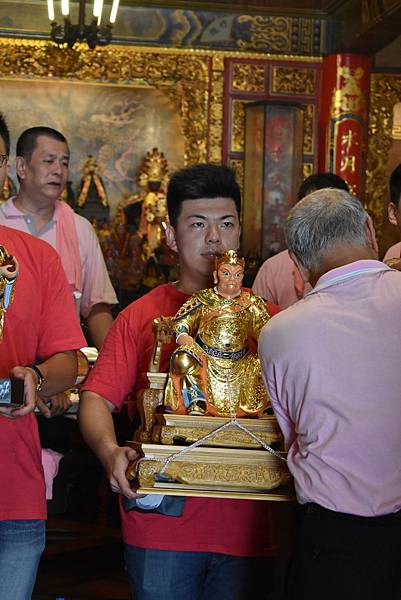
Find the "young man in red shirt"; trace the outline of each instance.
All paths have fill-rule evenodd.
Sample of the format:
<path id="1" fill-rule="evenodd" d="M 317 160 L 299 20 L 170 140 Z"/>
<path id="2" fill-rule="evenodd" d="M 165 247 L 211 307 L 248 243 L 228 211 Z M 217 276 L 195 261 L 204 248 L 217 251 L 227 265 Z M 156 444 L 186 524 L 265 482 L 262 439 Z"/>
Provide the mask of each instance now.
<path id="1" fill-rule="evenodd" d="M 147 386 L 146 377 L 154 341 L 151 324 L 155 317 L 174 315 L 193 292 L 213 286 L 214 258 L 228 249 L 238 249 L 240 232 L 240 191 L 231 170 L 225 167 L 204 164 L 191 167 L 175 173 L 170 180 L 167 197 L 170 224 L 167 228 L 166 235 L 169 246 L 178 253 L 180 268 L 180 281 L 159 286 L 126 308 L 118 317 L 108 335 L 96 365 L 85 385 L 80 408 L 81 433 L 102 462 L 110 480 L 112 489 L 129 499 L 136 497 L 125 476 L 126 466 L 137 455 L 131 448 L 118 446 L 110 412 L 121 407 L 130 392 L 135 399 L 137 392 Z M 267 590 L 272 584 L 272 557 L 275 551 L 271 508 L 267 503 L 254 501 L 202 498 L 186 498 L 182 515 L 177 517 L 156 513 L 121 510 L 127 572 L 135 600 L 224 600 L 237 600 L 256 597 L 263 585 Z M 173 345 L 164 348 L 161 369 L 167 371 Z M 279 310 L 273 305 L 268 305 L 270 315 Z"/>
<path id="2" fill-rule="evenodd" d="M 14 377 L 24 381 L 25 404 L 22 408 L 14 409 L 7 407 L 0 408 L 0 599 L 30 599 L 35 580 L 38 563 L 44 547 L 46 510 L 45 488 L 41 458 L 41 452 L 36 419 L 33 413 L 37 400 L 37 394 L 44 398 L 48 398 L 72 386 L 76 378 L 77 366 L 75 350 L 85 345 L 68 286 L 59 258 L 56 253 L 49 245 L 26 234 L 0 225 L 0 243 L 19 263 L 19 271 L 14 287 L 14 296 L 4 316 L 3 336 L 0 340 L 0 378 Z M 10 141 L 9 133 L 4 120 L 0 114 L 0 188 L 2 188 L 6 172 Z"/>

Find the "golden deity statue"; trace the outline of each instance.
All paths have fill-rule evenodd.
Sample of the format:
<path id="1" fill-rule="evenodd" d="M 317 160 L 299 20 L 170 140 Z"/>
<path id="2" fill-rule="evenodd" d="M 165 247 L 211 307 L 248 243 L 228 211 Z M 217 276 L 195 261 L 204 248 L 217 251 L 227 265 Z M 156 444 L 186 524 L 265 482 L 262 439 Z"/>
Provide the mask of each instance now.
<path id="1" fill-rule="evenodd" d="M 179 346 L 172 355 L 165 397 L 165 411 L 178 414 L 224 416 L 253 417 L 262 416 L 269 403 L 262 380 L 259 358 L 248 346 L 248 337 L 257 340 L 262 328 L 270 318 L 264 300 L 241 288 L 244 272 L 244 259 L 231 249 L 215 261 L 214 280 L 215 288 L 198 291 L 185 303 L 175 316 L 173 329 Z"/>
<path id="2" fill-rule="evenodd" d="M 145 192 L 131 196 L 117 208 L 117 220 L 125 222 L 129 230 L 135 228 L 137 234 L 141 239 L 145 263 L 152 257 L 156 258 L 156 252 L 161 246 L 164 239 L 164 232 L 163 223 L 167 222 L 166 186 L 168 181 L 168 164 L 164 154 L 154 147 L 146 156 L 143 162 L 138 175 L 138 186 L 145 188 Z"/>
<path id="3" fill-rule="evenodd" d="M 15 258 L 11 255 L 8 252 L 4 246 L 0 246 L 0 340 L 2 339 L 4 326 L 5 315 L 13 299 L 15 282 L 16 282 L 19 270 L 19 265 Z"/>

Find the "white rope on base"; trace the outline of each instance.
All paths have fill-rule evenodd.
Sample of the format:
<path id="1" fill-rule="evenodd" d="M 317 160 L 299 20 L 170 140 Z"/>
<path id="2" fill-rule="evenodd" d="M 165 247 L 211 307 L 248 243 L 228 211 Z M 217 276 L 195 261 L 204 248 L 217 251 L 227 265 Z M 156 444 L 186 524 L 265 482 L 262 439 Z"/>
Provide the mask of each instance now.
<path id="1" fill-rule="evenodd" d="M 171 462 L 182 456 L 201 445 L 206 441 L 210 439 L 219 433 L 231 427 L 235 427 L 247 434 L 255 441 L 267 451 L 274 456 L 284 462 L 287 462 L 286 458 L 263 441 L 254 433 L 239 422 L 235 413 L 231 391 L 231 384 L 229 375 L 227 372 L 227 385 L 230 403 L 230 420 L 210 432 L 194 442 L 190 445 L 173 454 L 166 458 L 153 457 L 151 460 L 164 463 L 162 468 L 158 474 L 162 475 L 165 471 Z M 146 458 L 142 457 L 137 461 L 136 470 L 138 471 L 140 462 Z"/>

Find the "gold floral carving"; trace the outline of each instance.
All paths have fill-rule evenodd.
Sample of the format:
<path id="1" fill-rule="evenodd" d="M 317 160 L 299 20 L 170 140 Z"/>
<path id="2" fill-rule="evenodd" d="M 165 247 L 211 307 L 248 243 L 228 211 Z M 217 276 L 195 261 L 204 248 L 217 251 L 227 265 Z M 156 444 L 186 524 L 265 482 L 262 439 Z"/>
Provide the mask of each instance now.
<path id="1" fill-rule="evenodd" d="M 314 167 L 313 163 L 308 162 L 304 162 L 303 165 L 303 179 L 305 179 L 311 175 L 312 175 L 314 168 Z"/>
<path id="2" fill-rule="evenodd" d="M 278 465 L 274 467 L 255 465 L 239 465 L 231 464 L 228 468 L 226 464 L 208 463 L 183 463 L 179 461 L 172 461 L 164 474 L 183 483 L 199 485 L 207 485 L 235 487 L 239 488 L 248 486 L 257 489 L 270 490 L 287 483 L 289 479 L 287 472 Z M 154 487 L 154 475 L 160 471 L 163 465 L 159 462 L 145 459 L 140 462 L 138 475 L 140 487 Z"/>
<path id="3" fill-rule="evenodd" d="M 245 105 L 250 101 L 234 100 L 233 99 L 231 107 L 231 128 L 230 151 L 233 152 L 244 152 L 245 134 Z"/>
<path id="4" fill-rule="evenodd" d="M 244 180 L 244 160 L 242 159 L 230 159 L 229 164 L 229 165 L 233 170 L 235 174 L 236 178 L 237 181 L 241 189 L 241 192 L 243 196 Z"/>
<path id="5" fill-rule="evenodd" d="M 304 113 L 303 124 L 303 154 L 314 154 L 314 116 L 315 112 L 313 104 L 308 104 L 303 106 Z"/>
<path id="6" fill-rule="evenodd" d="M 401 98 L 401 75 L 391 74 L 371 74 L 371 97 L 369 123 L 369 137 L 367 163 L 367 209 L 373 218 L 376 230 L 380 237 L 382 227 L 384 204 L 387 197 L 387 184 L 386 169 L 389 152 L 392 142 L 392 131 L 393 107 Z"/>
<path id="7" fill-rule="evenodd" d="M 233 427 L 232 429 L 227 429 L 217 434 L 210 439 L 210 444 L 206 443 L 202 445 L 222 446 L 224 447 L 245 448 L 260 448 L 260 444 L 254 440 L 246 433 Z M 192 443 L 211 432 L 212 428 L 208 427 L 202 428 L 176 427 L 169 427 L 163 426 L 161 432 L 160 443 L 173 445 L 176 439 L 179 438 L 187 443 Z M 275 431 L 258 431 L 257 436 L 264 442 L 269 445 L 273 443 L 278 443 L 282 446 L 282 436 L 277 426 Z"/>
<path id="8" fill-rule="evenodd" d="M 292 94 L 314 95 L 315 89 L 315 70 L 306 68 L 295 68 L 291 67 L 275 66 L 273 69 L 272 93 Z"/>
<path id="9" fill-rule="evenodd" d="M 211 86 L 210 109 L 209 149 L 209 161 L 215 163 L 222 163 L 223 134 L 223 107 L 224 85 L 224 59 L 218 56 L 214 56 L 212 62 Z"/>
<path id="10" fill-rule="evenodd" d="M 262 49 L 275 52 L 291 52 L 291 39 L 292 21 L 291 17 L 285 17 L 255 16 L 243 15 L 238 18 L 238 22 L 249 24 L 251 33 L 249 41 L 241 40 L 238 43 L 239 48 L 244 49 L 254 48 L 258 49 Z"/>
<path id="11" fill-rule="evenodd" d="M 91 50 L 82 45 L 74 49 L 60 48 L 49 42 L 2 39 L 0 45 L 0 77 L 63 78 L 71 80 L 153 86 L 167 94 L 180 108 L 183 125 L 183 132 L 186 143 L 185 154 L 185 163 L 190 164 L 206 160 L 208 109 L 209 66 L 210 57 L 204 54 L 163 52 L 156 49 L 113 46 Z"/>
<path id="12" fill-rule="evenodd" d="M 246 63 L 234 63 L 232 69 L 232 91 L 255 92 L 265 92 L 265 66 L 261 65 Z"/>

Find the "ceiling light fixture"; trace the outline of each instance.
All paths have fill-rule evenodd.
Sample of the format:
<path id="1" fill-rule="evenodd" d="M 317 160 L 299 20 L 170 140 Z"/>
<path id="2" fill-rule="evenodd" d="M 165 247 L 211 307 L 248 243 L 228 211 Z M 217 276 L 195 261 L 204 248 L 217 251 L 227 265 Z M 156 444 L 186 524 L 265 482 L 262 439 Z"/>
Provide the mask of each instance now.
<path id="1" fill-rule="evenodd" d="M 112 27 L 116 20 L 119 3 L 119 0 L 113 0 L 109 17 L 109 21 L 106 25 L 102 25 L 103 0 L 93 0 L 93 18 L 89 25 L 85 25 L 86 9 L 86 0 L 79 0 L 79 11 L 78 24 L 73 25 L 69 17 L 69 0 L 61 0 L 61 12 L 64 18 L 63 25 L 58 24 L 55 20 L 54 0 L 47 0 L 49 21 L 51 21 L 51 30 L 50 35 L 52 40 L 58 44 L 67 44 L 71 49 L 76 42 L 82 42 L 86 40 L 89 48 L 93 49 L 97 46 L 104 46 L 110 43 L 112 39 Z"/>

